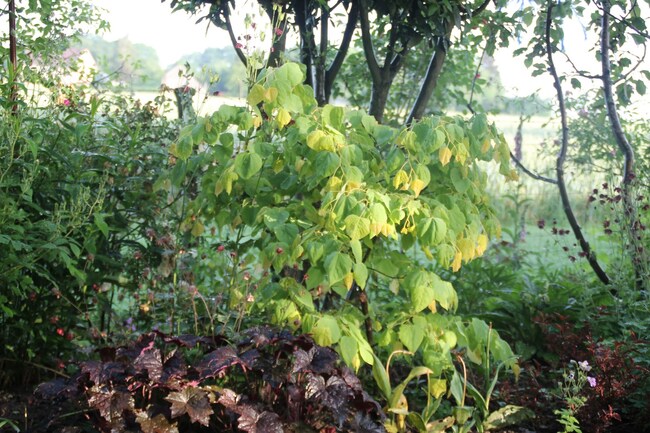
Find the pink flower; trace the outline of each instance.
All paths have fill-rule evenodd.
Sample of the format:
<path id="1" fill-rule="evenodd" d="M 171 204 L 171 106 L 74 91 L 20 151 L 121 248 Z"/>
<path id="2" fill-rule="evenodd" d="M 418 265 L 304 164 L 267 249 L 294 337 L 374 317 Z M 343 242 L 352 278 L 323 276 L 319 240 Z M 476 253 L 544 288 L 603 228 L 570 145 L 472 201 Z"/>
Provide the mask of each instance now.
<path id="1" fill-rule="evenodd" d="M 597 383 L 596 378 L 588 376 L 587 375 L 587 380 L 591 388 L 592 388 L 596 387 Z"/>
<path id="2" fill-rule="evenodd" d="M 63 105 L 68 106 L 72 105 L 71 104 L 71 101 L 68 99 L 64 99 L 63 104 Z"/>
<path id="3" fill-rule="evenodd" d="M 237 43 L 235 46 L 236 49 L 242 49 L 243 47 L 244 46 L 240 43 Z"/>
<path id="4" fill-rule="evenodd" d="M 280 36 L 282 36 L 283 32 L 284 31 L 280 28 L 275 28 L 274 33 L 275 31 L 275 35 L 279 37 Z"/>

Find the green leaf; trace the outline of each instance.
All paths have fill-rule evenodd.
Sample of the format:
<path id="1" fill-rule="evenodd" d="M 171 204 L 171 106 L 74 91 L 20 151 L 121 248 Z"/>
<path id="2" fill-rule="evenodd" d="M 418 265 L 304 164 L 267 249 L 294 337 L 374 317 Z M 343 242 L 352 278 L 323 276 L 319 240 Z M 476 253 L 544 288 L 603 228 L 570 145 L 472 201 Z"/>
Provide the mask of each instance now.
<path id="1" fill-rule="evenodd" d="M 359 263 L 363 261 L 362 247 L 360 241 L 355 239 L 354 239 L 350 241 L 350 246 L 354 256 L 356 262 Z"/>
<path id="2" fill-rule="evenodd" d="M 191 156 L 194 143 L 191 134 L 181 134 L 181 135 L 175 145 L 170 146 L 169 150 L 172 155 L 182 160 L 187 160 Z"/>
<path id="3" fill-rule="evenodd" d="M 345 229 L 348 236 L 353 240 L 358 240 L 367 236 L 370 234 L 370 221 L 366 218 L 360 217 L 356 215 L 350 215 L 345 218 Z"/>
<path id="4" fill-rule="evenodd" d="M 311 330 L 315 342 L 322 346 L 331 346 L 339 341 L 341 337 L 341 331 L 336 319 L 329 315 L 323 315 L 314 325 Z"/>
<path id="5" fill-rule="evenodd" d="M 453 185 L 457 192 L 461 194 L 464 194 L 470 186 L 471 182 L 466 178 L 462 174 L 458 167 L 453 167 L 450 173 L 450 177 Z"/>
<path id="6" fill-rule="evenodd" d="M 511 405 L 507 405 L 491 413 L 483 423 L 483 427 L 486 431 L 491 430 L 499 430 L 506 427 L 514 425 L 518 425 L 526 421 L 534 418 L 535 414 L 529 409 L 524 407 Z"/>
<path id="7" fill-rule="evenodd" d="M 267 228 L 272 229 L 272 230 L 279 226 L 283 225 L 287 221 L 289 217 L 289 213 L 285 209 L 279 208 L 264 208 L 262 212 L 264 224 L 265 224 Z"/>
<path id="8" fill-rule="evenodd" d="M 291 245 L 298 236 L 299 234 L 299 228 L 294 224 L 288 223 L 290 224 L 283 224 L 276 226 L 273 230 L 276 237 L 279 241 L 289 245 Z"/>
<path id="9" fill-rule="evenodd" d="M 450 390 L 453 397 L 458 407 L 459 406 L 464 406 L 464 401 L 465 397 L 463 391 L 463 382 L 458 372 L 455 370 L 452 379 L 450 383 Z"/>
<path id="10" fill-rule="evenodd" d="M 343 123 L 344 111 L 342 107 L 337 107 L 330 105 L 325 105 L 322 110 L 322 117 L 324 124 L 332 127 L 340 131 L 343 127 Z"/>
<path id="11" fill-rule="evenodd" d="M 358 286 L 363 289 L 366 285 L 367 280 L 368 276 L 368 271 L 366 265 L 361 262 L 356 262 L 353 267 L 354 279 Z"/>
<path id="12" fill-rule="evenodd" d="M 253 176 L 262 168 L 263 162 L 262 158 L 257 154 L 248 152 L 244 152 L 237 155 L 234 165 L 235 171 L 242 179 L 249 179 Z"/>
<path id="13" fill-rule="evenodd" d="M 374 362 L 372 367 L 372 371 L 374 379 L 383 395 L 385 399 L 389 399 L 392 393 L 392 389 L 389 378 L 383 365 L 381 361 L 377 356 L 373 354 Z"/>
<path id="14" fill-rule="evenodd" d="M 639 95 L 645 95 L 646 91 L 646 87 L 645 83 L 641 80 L 637 80 L 635 83 L 636 90 Z"/>
<path id="15" fill-rule="evenodd" d="M 438 275 L 432 274 L 432 282 L 435 300 L 439 303 L 441 307 L 448 311 L 455 311 L 458 306 L 458 296 L 451 283 L 443 280 Z"/>
<path id="16" fill-rule="evenodd" d="M 339 342 L 339 351 L 345 363 L 350 367 L 354 367 L 354 359 L 358 352 L 358 345 L 355 339 L 349 336 L 342 336 Z"/>
<path id="17" fill-rule="evenodd" d="M 292 62 L 288 62 L 279 67 L 275 74 L 281 79 L 287 80 L 291 87 L 301 84 L 304 80 L 304 74 L 299 64 Z"/>
<path id="18" fill-rule="evenodd" d="M 428 307 L 435 298 L 435 293 L 432 284 L 432 273 L 422 270 L 417 270 L 417 271 L 410 273 L 406 278 L 404 282 L 405 287 L 409 290 L 411 301 L 412 311 L 419 312 Z"/>
<path id="19" fill-rule="evenodd" d="M 255 84 L 250 90 L 248 95 L 247 100 L 250 106 L 254 107 L 264 100 L 265 96 L 265 91 L 264 87 L 259 84 Z"/>
<path id="20" fill-rule="evenodd" d="M 419 241 L 420 241 L 422 245 L 429 246 L 433 246 L 437 245 L 443 241 L 447 233 L 447 226 L 443 219 L 437 218 L 423 218 L 418 222 L 416 227 Z"/>
<path id="21" fill-rule="evenodd" d="M 409 351 L 415 353 L 420 346 L 424 338 L 425 333 L 425 329 L 420 326 L 413 324 L 407 324 L 400 325 L 400 327 L 398 335 L 400 340 Z"/>
<path id="22" fill-rule="evenodd" d="M 104 214 L 99 213 L 95 213 L 97 214 L 94 214 L 94 222 L 96 227 L 101 231 L 105 238 L 108 238 L 109 234 L 109 229 L 107 223 L 106 223 L 104 218 Z"/>
<path id="23" fill-rule="evenodd" d="M 324 263 L 330 285 L 332 285 L 342 280 L 351 271 L 352 265 L 352 261 L 348 255 L 334 251 L 327 256 Z"/>

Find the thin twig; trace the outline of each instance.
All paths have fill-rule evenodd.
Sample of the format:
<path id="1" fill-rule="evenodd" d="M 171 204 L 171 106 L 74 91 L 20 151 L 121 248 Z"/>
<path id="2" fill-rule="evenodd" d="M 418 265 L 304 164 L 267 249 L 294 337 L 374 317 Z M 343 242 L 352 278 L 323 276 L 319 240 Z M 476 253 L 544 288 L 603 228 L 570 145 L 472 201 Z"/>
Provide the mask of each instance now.
<path id="1" fill-rule="evenodd" d="M 524 173 L 533 179 L 557 185 L 558 181 L 554 179 L 542 176 L 533 172 L 523 165 L 523 163 L 514 155 L 511 150 L 510 156 L 513 161 Z"/>

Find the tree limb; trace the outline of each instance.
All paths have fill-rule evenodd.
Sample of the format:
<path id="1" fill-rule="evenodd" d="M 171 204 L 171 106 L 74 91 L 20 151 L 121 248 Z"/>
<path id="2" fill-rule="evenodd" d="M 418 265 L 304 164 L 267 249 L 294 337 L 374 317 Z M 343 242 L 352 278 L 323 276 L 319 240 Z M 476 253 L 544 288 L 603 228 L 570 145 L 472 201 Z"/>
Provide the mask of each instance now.
<path id="1" fill-rule="evenodd" d="M 242 63 L 243 63 L 245 67 L 248 67 L 248 61 L 242 49 L 238 47 L 239 43 L 235 35 L 230 18 L 230 8 L 227 4 L 223 11 L 227 29 L 232 45 L 235 50 L 237 55 Z"/>
<path id="2" fill-rule="evenodd" d="M 511 151 L 510 156 L 513 162 L 526 174 L 533 179 L 557 185 L 558 181 L 555 179 L 545 177 L 535 173 L 531 171 L 526 167 L 523 164 Z"/>
<path id="3" fill-rule="evenodd" d="M 601 4 L 603 12 L 601 24 L 601 58 L 603 89 L 607 113 L 615 140 L 624 157 L 622 197 L 624 209 L 625 223 L 631 245 L 630 251 L 635 277 L 635 285 L 638 290 L 643 290 L 643 269 L 635 247 L 637 236 L 637 216 L 631 194 L 632 185 L 635 177 L 634 172 L 634 150 L 624 133 L 618 113 L 615 100 L 613 95 L 610 58 L 610 43 L 609 20 L 611 4 L 609 0 L 602 0 Z"/>
<path id="4" fill-rule="evenodd" d="M 359 12 L 358 2 L 353 1 L 348 15 L 348 20 L 343 34 L 343 38 L 334 59 L 325 74 L 326 80 L 325 86 L 327 99 L 329 99 L 334 81 L 342 65 L 349 48 L 356 26 L 358 20 Z"/>
<path id="5" fill-rule="evenodd" d="M 368 15 L 368 9 L 366 0 L 358 0 L 360 4 L 359 17 L 362 34 L 362 40 L 364 52 L 369 69 L 373 82 L 381 82 L 381 70 L 374 49 L 371 36 Z"/>
<path id="6" fill-rule="evenodd" d="M 445 35 L 440 37 L 432 54 L 427 70 L 426 74 L 417 97 L 407 118 L 406 123 L 408 126 L 415 120 L 420 118 L 425 114 L 426 107 L 437 84 L 447 53 L 445 45 L 451 35 L 454 25 L 452 21 L 447 21 L 446 26 Z"/>
<path id="7" fill-rule="evenodd" d="M 590 266 L 601 281 L 605 284 L 609 284 L 610 280 L 608 276 L 602 268 L 597 260 L 596 256 L 585 238 L 574 214 L 568 194 L 564 177 L 564 163 L 566 158 L 569 138 L 569 134 L 564 96 L 561 84 L 553 58 L 553 49 L 551 41 L 552 12 L 554 5 L 554 0 L 548 0 L 547 7 L 544 38 L 545 38 L 545 48 L 549 67 L 549 71 L 552 76 L 558 100 L 561 119 L 561 128 L 562 136 L 560 148 L 556 161 L 557 183 L 564 211 L 568 221 L 579 244 Z"/>

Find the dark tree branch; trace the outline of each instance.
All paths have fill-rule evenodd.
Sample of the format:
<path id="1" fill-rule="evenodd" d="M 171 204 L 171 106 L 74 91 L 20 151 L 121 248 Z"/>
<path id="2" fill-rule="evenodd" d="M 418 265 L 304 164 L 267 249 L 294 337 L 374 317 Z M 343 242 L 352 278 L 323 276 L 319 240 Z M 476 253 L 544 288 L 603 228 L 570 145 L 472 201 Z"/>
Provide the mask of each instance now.
<path id="1" fill-rule="evenodd" d="M 382 78 L 381 75 L 381 70 L 374 50 L 370 28 L 368 14 L 368 9 L 366 0 L 358 0 L 360 4 L 359 16 L 362 35 L 362 42 L 365 56 L 373 82 L 380 82 Z"/>
<path id="2" fill-rule="evenodd" d="M 243 63 L 245 67 L 248 67 L 248 61 L 242 49 L 238 47 L 239 43 L 234 32 L 230 18 L 230 9 L 229 5 L 226 5 L 223 11 L 223 13 L 227 29 L 232 45 L 235 50 L 237 55 L 242 63 Z"/>
<path id="3" fill-rule="evenodd" d="M 581 248 L 586 257 L 589 264 L 600 280 L 605 284 L 609 284 L 610 280 L 608 276 L 601 267 L 596 257 L 589 244 L 585 238 L 573 211 L 568 194 L 564 177 L 564 164 L 567 153 L 569 138 L 569 134 L 564 96 L 561 84 L 553 58 L 553 48 L 551 41 L 552 12 L 554 5 L 554 0 L 548 0 L 547 7 L 544 38 L 545 38 L 545 46 L 549 71 L 553 78 L 555 88 L 558 99 L 561 121 L 562 135 L 560 149 L 556 161 L 557 183 L 564 211 L 568 221 Z"/>
<path id="4" fill-rule="evenodd" d="M 614 84 L 627 80 L 631 74 L 635 71 L 642 65 L 643 65 L 647 54 L 647 47 L 644 43 L 643 48 L 643 54 L 641 58 L 640 59 L 637 57 L 638 60 L 634 67 L 630 69 L 627 73 L 623 74 L 621 77 L 614 81 Z"/>
<path id="5" fill-rule="evenodd" d="M 330 16 L 327 4 L 321 5 L 320 32 L 320 43 L 319 54 L 317 60 L 316 72 L 317 78 L 315 91 L 317 100 L 319 105 L 323 105 L 327 102 L 326 91 L 326 59 L 328 47 L 328 42 L 329 18 Z"/>
<path id="6" fill-rule="evenodd" d="M 622 198 L 627 229 L 631 245 L 630 251 L 632 260 L 632 264 L 635 274 L 635 285 L 638 290 L 643 290 L 643 272 L 642 265 L 636 252 L 635 241 L 638 235 L 637 230 L 637 218 L 631 194 L 632 185 L 635 177 L 634 172 L 634 150 L 627 138 L 621 124 L 613 94 L 611 74 L 610 53 L 610 41 L 609 22 L 611 4 L 609 0 L 602 0 L 601 5 L 603 12 L 602 16 L 601 41 L 601 58 L 603 89 L 607 112 L 615 140 L 624 157 Z"/>
<path id="7" fill-rule="evenodd" d="M 448 41 L 454 26 L 451 20 L 446 23 L 445 35 L 439 38 L 429 63 L 426 74 L 417 97 L 407 118 L 406 123 L 409 126 L 414 120 L 419 119 L 424 115 L 428 103 L 437 84 L 447 53 L 447 49 L 446 45 Z"/>
<path id="8" fill-rule="evenodd" d="M 9 31 L 10 53 L 10 61 L 12 68 L 12 79 L 15 80 L 15 75 L 17 71 L 17 50 L 16 27 L 16 13 L 15 0 L 9 0 L 8 8 L 9 10 Z M 17 99 L 17 86 L 13 83 L 11 90 L 10 100 L 12 103 L 12 107 L 11 111 L 12 117 L 16 115 L 18 110 Z M 19 152 L 18 145 L 15 150 Z"/>
<path id="9" fill-rule="evenodd" d="M 610 18 L 622 23 L 639 35 L 647 39 L 650 39 L 650 33 L 640 30 L 626 19 L 624 18 L 617 17 L 609 11 L 605 12 L 603 6 L 596 1 L 596 6 L 604 13 Z"/>
<path id="10" fill-rule="evenodd" d="M 276 67 L 280 66 L 282 60 L 282 56 L 285 50 L 286 42 L 286 28 L 287 24 L 286 11 L 284 11 L 284 18 L 279 22 L 275 21 L 276 17 L 272 10 L 268 12 L 272 27 L 271 31 L 272 39 L 272 45 L 267 60 L 267 66 L 272 67 Z M 280 35 L 276 34 L 276 29 L 282 30 Z"/>
<path id="11" fill-rule="evenodd" d="M 313 31 L 313 23 L 308 12 L 308 8 L 307 4 L 310 0 L 297 0 L 294 7 L 300 35 L 300 50 L 301 62 L 306 66 L 307 74 L 306 84 L 315 87 L 314 67 L 316 46 Z"/>
<path id="12" fill-rule="evenodd" d="M 582 71 L 577 68 L 570 56 L 568 56 L 565 52 L 561 52 L 561 53 L 569 63 L 572 67 L 576 74 L 581 77 L 588 79 L 601 79 L 601 76 L 599 75 L 588 74 L 586 71 Z"/>
<path id="13" fill-rule="evenodd" d="M 359 12 L 358 2 L 353 1 L 348 15 L 348 20 L 343 34 L 343 38 L 334 59 L 326 72 L 326 82 L 325 86 L 327 99 L 329 99 L 334 81 L 342 65 L 349 48 L 356 26 L 358 20 Z"/>
<path id="14" fill-rule="evenodd" d="M 554 179 L 542 176 L 531 171 L 526 167 L 523 164 L 511 151 L 510 153 L 510 157 L 521 170 L 527 175 L 533 179 L 557 185 L 558 181 Z"/>
<path id="15" fill-rule="evenodd" d="M 461 13 L 461 17 L 464 19 L 471 18 L 479 14 L 485 10 L 488 6 L 492 0 L 483 0 L 485 1 L 474 10 L 470 11 L 461 4 L 460 6 L 459 4 L 459 10 Z"/>

